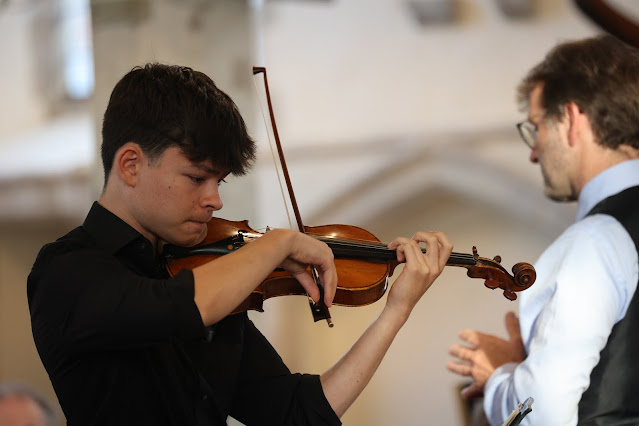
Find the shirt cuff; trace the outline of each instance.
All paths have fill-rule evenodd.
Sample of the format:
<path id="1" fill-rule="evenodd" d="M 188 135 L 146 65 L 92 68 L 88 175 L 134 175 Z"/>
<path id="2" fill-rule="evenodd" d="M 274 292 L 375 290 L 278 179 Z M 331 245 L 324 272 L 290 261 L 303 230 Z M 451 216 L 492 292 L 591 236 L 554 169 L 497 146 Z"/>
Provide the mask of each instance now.
<path id="1" fill-rule="evenodd" d="M 503 376 L 512 374 L 519 364 L 520 363 L 514 362 L 510 362 L 502 365 L 495 370 L 491 375 L 486 383 L 485 388 L 490 388 L 493 382 L 500 382 L 503 378 Z"/>
<path id="2" fill-rule="evenodd" d="M 503 396 L 498 392 L 499 386 L 513 374 L 519 363 L 511 362 L 502 365 L 493 372 L 487 381 L 484 387 L 484 393 L 483 408 L 491 424 L 501 424 L 504 418 L 509 414 L 502 411 L 504 405 Z"/>
<path id="3" fill-rule="evenodd" d="M 315 405 L 311 408 L 315 411 L 315 416 L 316 416 L 324 421 L 320 424 L 333 425 L 342 425 L 341 421 L 330 405 L 323 391 L 319 375 L 313 375 L 305 374 L 301 376 L 300 387 L 308 398 L 304 400 L 315 401 Z"/>

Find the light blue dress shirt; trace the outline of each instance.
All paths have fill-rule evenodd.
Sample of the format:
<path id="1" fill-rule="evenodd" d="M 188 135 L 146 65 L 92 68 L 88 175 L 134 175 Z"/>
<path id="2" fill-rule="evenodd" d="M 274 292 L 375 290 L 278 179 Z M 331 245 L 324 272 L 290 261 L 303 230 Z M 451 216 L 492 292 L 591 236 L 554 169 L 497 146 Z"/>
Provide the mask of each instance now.
<path id="1" fill-rule="evenodd" d="M 519 314 L 522 337 L 528 356 L 522 363 L 511 363 L 503 365 L 492 374 L 485 387 L 484 408 L 491 425 L 501 425 L 515 407 L 529 397 L 533 397 L 532 411 L 522 420 L 521 425 L 576 425 L 578 420 L 578 403 L 589 384 L 591 372 L 596 365 L 613 326 L 624 317 L 637 285 L 638 277 L 638 255 L 631 237 L 615 218 L 601 214 L 584 217 L 599 201 L 633 186 L 639 186 L 639 160 L 629 160 L 621 163 L 599 174 L 584 186 L 578 202 L 577 222 L 565 230 L 544 252 L 535 265 L 537 280 L 533 286 L 521 294 Z"/>

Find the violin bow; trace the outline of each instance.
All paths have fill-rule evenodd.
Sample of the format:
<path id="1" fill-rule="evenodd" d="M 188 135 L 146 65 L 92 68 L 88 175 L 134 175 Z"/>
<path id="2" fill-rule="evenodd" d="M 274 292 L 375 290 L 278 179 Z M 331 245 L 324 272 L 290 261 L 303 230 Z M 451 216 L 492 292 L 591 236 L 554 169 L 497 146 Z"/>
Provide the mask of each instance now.
<path id="1" fill-rule="evenodd" d="M 271 100 L 267 77 L 266 68 L 253 66 L 253 76 L 259 74 L 263 74 L 265 92 L 271 125 L 282 170 L 297 225 L 300 232 L 305 233 L 305 227 L 303 224 L 295 196 L 290 178 L 278 132 Z M 324 302 L 324 294 L 323 287 L 320 281 L 319 276 L 315 267 L 311 265 L 311 274 L 320 291 L 320 297 L 318 302 L 314 302 L 309 296 L 309 303 L 314 321 L 326 320 L 329 327 L 333 327 L 332 319 L 328 308 Z M 287 215 L 289 209 L 286 207 Z"/>

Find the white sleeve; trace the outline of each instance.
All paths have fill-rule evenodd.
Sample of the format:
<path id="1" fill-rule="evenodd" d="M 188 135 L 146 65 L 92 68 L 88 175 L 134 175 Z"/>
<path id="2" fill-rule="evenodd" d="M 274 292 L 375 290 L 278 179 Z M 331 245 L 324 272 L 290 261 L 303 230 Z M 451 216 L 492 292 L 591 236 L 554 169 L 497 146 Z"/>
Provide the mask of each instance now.
<path id="1" fill-rule="evenodd" d="M 600 354 L 615 323 L 624 316 L 637 284 L 637 253 L 633 242 L 625 229 L 611 216 L 596 215 L 587 218 L 568 229 L 540 258 L 537 268 L 546 282 L 539 283 L 545 287 L 537 290 L 553 292 L 539 299 L 545 302 L 532 322 L 527 347 L 528 356 L 522 363 L 505 365 L 495 371 L 486 384 L 484 407 L 491 424 L 499 426 L 515 407 L 529 397 L 533 397 L 532 412 L 523 419 L 520 425 L 576 425 L 578 418 L 578 404 L 589 383 L 591 370 L 598 364 Z"/>

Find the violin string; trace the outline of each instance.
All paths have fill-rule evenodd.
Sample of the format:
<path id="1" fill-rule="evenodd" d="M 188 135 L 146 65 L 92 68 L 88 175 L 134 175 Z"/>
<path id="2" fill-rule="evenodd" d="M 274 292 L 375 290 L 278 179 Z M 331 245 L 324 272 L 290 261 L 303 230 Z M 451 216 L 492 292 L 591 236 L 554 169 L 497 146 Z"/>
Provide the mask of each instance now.
<path id="1" fill-rule="evenodd" d="M 264 123 L 266 131 L 267 138 L 274 165 L 285 209 L 290 229 L 293 229 L 292 221 L 291 218 L 283 188 L 282 182 L 279 169 L 277 163 L 269 130 L 262 102 L 261 101 L 255 77 L 254 75 L 253 77 L 254 86 L 258 103 L 260 110 Z"/>
<path id="2" fill-rule="evenodd" d="M 381 242 L 377 242 L 365 240 L 352 239 L 346 240 L 335 237 L 318 235 L 316 234 L 308 233 L 306 234 L 322 241 L 329 240 L 335 244 L 341 244 L 353 248 L 359 248 L 383 251 L 396 251 L 387 248 L 387 245 Z M 453 255 L 461 259 L 474 260 L 474 256 L 472 254 L 452 252 L 451 256 Z"/>
<path id="3" fill-rule="evenodd" d="M 384 243 L 367 240 L 361 239 L 341 239 L 333 236 L 329 236 L 317 234 L 306 232 L 306 234 L 314 238 L 322 240 L 329 240 L 336 243 L 341 243 L 346 245 L 350 244 L 355 245 L 359 244 L 364 247 L 376 247 L 383 248 L 387 246 Z"/>
<path id="4" fill-rule="evenodd" d="M 396 250 L 389 249 L 385 243 L 359 239 L 342 239 L 335 237 L 309 233 L 307 232 L 306 234 L 321 241 L 325 242 L 329 241 L 329 244 L 341 245 L 353 249 L 362 249 L 374 251 L 379 251 L 383 253 L 392 252 Z M 450 257 L 461 261 L 475 261 L 474 255 L 466 253 L 459 253 L 453 252 Z M 260 235 L 262 235 L 267 231 L 266 227 L 254 230 Z M 247 237 L 254 234 L 246 233 Z M 421 250 L 425 253 L 424 249 Z"/>

